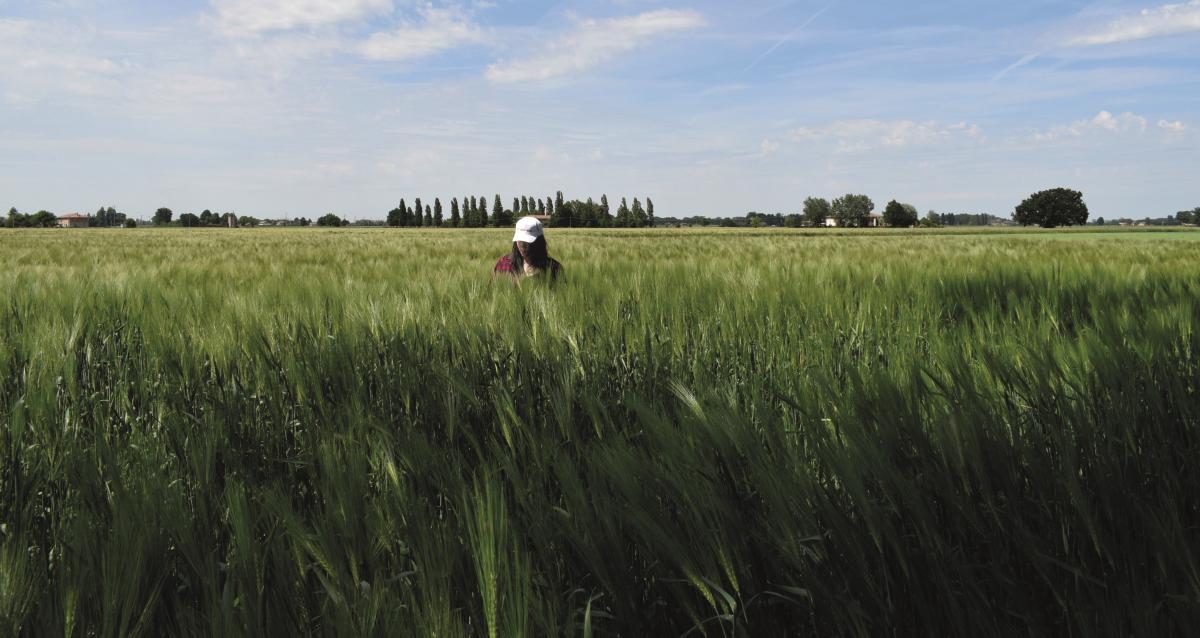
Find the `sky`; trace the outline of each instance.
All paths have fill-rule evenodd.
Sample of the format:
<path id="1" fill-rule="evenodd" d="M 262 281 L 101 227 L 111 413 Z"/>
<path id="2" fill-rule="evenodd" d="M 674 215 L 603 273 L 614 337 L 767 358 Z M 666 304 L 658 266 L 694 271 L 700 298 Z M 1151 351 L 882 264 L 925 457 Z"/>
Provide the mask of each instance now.
<path id="1" fill-rule="evenodd" d="M 355 219 L 383 217 L 402 198 L 512 196 L 651 197 L 659 216 L 727 216 L 758 212 L 798 212 L 805 197 L 866 193 L 880 210 L 892 198 L 928 211 L 1008 214 L 1033 191 L 1060 186 L 1081 190 L 1094 217 L 1159 217 L 1200 205 L 1200 0 L 1162 2 L 777 0 L 691 2 L 654 0 L 0 0 L 0 206 L 69 213 L 111 206 L 136 218 L 163 205 L 179 213 L 207 209 L 264 217 L 313 217 L 332 212 Z"/>

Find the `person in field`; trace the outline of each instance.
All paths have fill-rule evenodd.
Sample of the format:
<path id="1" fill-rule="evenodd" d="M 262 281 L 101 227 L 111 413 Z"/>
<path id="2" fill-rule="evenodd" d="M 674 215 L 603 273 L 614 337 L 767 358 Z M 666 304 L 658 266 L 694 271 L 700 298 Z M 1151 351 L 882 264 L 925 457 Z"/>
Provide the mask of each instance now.
<path id="1" fill-rule="evenodd" d="M 552 281 L 556 280 L 561 276 L 563 269 L 561 264 L 549 256 L 542 222 L 534 216 L 527 216 L 517 220 L 511 253 L 499 259 L 493 270 L 493 278 L 500 276 L 509 276 L 515 282 L 532 277 L 545 277 Z"/>

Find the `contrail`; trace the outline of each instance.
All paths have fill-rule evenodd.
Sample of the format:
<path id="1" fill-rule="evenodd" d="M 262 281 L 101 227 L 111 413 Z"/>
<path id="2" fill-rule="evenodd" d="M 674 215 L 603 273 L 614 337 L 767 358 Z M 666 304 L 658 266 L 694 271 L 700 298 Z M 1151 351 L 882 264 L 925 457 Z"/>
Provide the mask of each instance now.
<path id="1" fill-rule="evenodd" d="M 1031 54 L 1027 54 L 1017 61 L 1002 70 L 994 76 L 991 81 L 995 82 L 1000 80 L 1010 72 L 1016 69 L 1026 65 L 1032 62 L 1040 56 L 1043 52 L 1039 51 Z"/>
<path id="2" fill-rule="evenodd" d="M 747 73 L 781 46 L 789 41 L 797 34 L 808 26 L 837 3 L 836 0 L 818 11 L 776 43 L 767 50 L 742 71 Z"/>

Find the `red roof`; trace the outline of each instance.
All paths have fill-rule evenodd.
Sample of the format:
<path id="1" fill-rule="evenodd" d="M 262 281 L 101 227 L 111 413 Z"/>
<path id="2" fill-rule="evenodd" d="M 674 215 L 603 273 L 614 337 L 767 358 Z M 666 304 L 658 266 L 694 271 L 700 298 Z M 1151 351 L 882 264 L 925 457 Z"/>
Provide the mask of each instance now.
<path id="1" fill-rule="evenodd" d="M 88 216 L 78 213 L 72 213 L 58 216 L 58 219 L 62 220 L 65 219 L 86 219 Z"/>

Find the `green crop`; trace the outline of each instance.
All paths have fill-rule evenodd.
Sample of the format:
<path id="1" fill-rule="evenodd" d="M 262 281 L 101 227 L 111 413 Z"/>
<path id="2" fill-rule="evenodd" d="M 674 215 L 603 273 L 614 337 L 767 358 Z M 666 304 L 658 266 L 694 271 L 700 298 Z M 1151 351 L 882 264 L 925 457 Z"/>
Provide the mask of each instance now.
<path id="1" fill-rule="evenodd" d="M 549 230 L 550 248 L 567 270 L 559 284 L 491 282 L 491 265 L 509 248 L 507 231 L 296 230 L 0 231 L 0 635 L 138 636 L 181 635 L 675 636 L 890 635 L 1179 635 L 1200 619 L 1200 244 L 1197 233 L 1145 234 Z"/>

